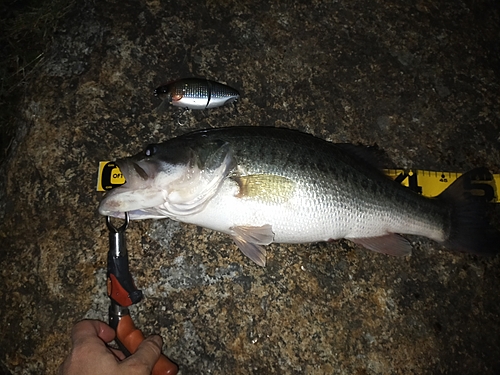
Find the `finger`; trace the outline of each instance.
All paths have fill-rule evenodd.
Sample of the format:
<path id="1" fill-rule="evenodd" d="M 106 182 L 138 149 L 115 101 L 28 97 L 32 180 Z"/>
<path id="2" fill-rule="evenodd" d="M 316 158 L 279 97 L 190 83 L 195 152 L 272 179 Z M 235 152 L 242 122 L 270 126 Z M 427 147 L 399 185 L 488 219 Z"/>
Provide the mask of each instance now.
<path id="1" fill-rule="evenodd" d="M 108 348 L 113 354 L 116 358 L 120 360 L 120 361 L 125 359 L 126 357 L 121 350 L 114 348 L 108 346 Z"/>
<path id="2" fill-rule="evenodd" d="M 115 336 L 114 330 L 104 323 L 100 321 L 94 320 L 84 320 L 74 325 L 72 332 L 72 336 L 73 346 L 91 343 L 104 345 L 103 341 L 107 343 L 113 340 Z"/>
<path id="3" fill-rule="evenodd" d="M 150 373 L 161 354 L 162 341 L 161 337 L 157 335 L 153 335 L 144 340 L 139 346 L 136 352 L 132 355 L 123 361 L 122 364 L 127 364 L 131 365 L 144 367 L 147 371 L 147 373 Z"/>
<path id="4" fill-rule="evenodd" d="M 116 335 L 116 334 L 115 330 L 105 323 L 98 321 L 97 322 L 101 324 L 99 324 L 100 332 L 99 330 L 98 336 L 100 339 L 106 343 L 108 343 L 114 340 Z"/>

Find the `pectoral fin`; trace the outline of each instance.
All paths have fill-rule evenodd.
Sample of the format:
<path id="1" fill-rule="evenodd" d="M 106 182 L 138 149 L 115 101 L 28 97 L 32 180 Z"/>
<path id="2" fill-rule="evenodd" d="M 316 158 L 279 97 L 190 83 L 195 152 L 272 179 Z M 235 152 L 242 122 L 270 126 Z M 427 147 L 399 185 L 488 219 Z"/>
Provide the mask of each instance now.
<path id="1" fill-rule="evenodd" d="M 411 254 L 412 248 L 410 243 L 404 238 L 397 234 L 391 233 L 386 235 L 378 237 L 362 238 L 348 238 L 353 242 L 362 246 L 370 250 L 381 253 L 396 256 L 406 256 Z"/>
<path id="2" fill-rule="evenodd" d="M 233 232 L 232 237 L 235 243 L 242 252 L 245 255 L 257 264 L 264 267 L 266 263 L 266 250 L 261 245 L 268 245 L 273 241 L 274 237 L 271 225 L 264 225 L 259 227 L 249 226 L 236 226 L 231 228 L 232 232 Z"/>
<path id="3" fill-rule="evenodd" d="M 293 196 L 295 188 L 295 182 L 283 176 L 261 174 L 257 175 L 233 176 L 232 178 L 237 182 L 239 189 L 238 198 L 247 198 L 258 199 L 270 203 L 281 204 L 288 201 Z"/>

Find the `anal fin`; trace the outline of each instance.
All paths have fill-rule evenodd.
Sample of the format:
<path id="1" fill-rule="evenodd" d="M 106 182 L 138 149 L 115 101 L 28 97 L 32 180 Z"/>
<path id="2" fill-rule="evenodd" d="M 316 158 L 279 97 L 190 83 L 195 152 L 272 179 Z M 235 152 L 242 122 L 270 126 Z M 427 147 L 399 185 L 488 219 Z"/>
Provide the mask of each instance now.
<path id="1" fill-rule="evenodd" d="M 359 238 L 348 238 L 349 240 L 370 250 L 380 253 L 396 256 L 406 256 L 411 254 L 412 247 L 408 240 L 397 234 L 391 233 L 386 235 L 377 237 Z"/>
<path id="2" fill-rule="evenodd" d="M 245 255 L 257 264 L 264 267 L 266 263 L 266 250 L 261 245 L 268 245 L 273 241 L 274 237 L 271 225 L 264 225 L 259 227 L 251 226 L 236 226 L 231 228 L 232 232 L 233 232 L 232 237 L 235 243 L 242 252 Z"/>

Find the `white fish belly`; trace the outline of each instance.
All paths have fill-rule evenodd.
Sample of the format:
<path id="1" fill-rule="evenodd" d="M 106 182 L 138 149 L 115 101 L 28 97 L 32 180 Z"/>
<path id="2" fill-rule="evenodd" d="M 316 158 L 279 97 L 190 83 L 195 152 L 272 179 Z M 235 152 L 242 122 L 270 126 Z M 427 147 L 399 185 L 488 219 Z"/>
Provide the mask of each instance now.
<path id="1" fill-rule="evenodd" d="M 181 221 L 194 224 L 225 233 L 231 234 L 231 228 L 237 226 L 256 226 L 271 225 L 274 235 L 274 242 L 283 243 L 302 243 L 322 241 L 327 241 L 331 239 L 376 237 L 391 233 L 401 233 L 422 235 L 440 241 L 445 237 L 440 228 L 435 228 L 410 216 L 403 216 L 388 212 L 351 207 L 345 202 L 326 201 L 312 196 L 299 189 L 285 202 L 275 203 L 254 197 L 238 197 L 238 187 L 231 183 L 224 183 L 221 189 L 207 204 L 201 212 L 188 216 L 175 218 Z"/>

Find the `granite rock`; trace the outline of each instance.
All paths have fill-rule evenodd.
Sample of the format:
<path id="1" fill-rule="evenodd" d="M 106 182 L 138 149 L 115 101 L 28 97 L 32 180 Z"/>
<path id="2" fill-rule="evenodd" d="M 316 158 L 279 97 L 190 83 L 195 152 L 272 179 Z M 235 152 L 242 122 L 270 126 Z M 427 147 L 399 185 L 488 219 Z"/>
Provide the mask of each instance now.
<path id="1" fill-rule="evenodd" d="M 107 319 L 106 275 L 107 229 L 96 208 L 103 194 L 95 191 L 97 163 L 135 153 L 151 142 L 159 142 L 194 129 L 227 126 L 279 126 L 302 130 L 331 141 L 379 145 L 396 166 L 460 172 L 482 165 L 500 174 L 500 59 L 498 45 L 500 29 L 500 7 L 494 0 L 396 1 L 353 0 L 272 2 L 255 0 L 218 2 L 105 0 L 97 2 L 83 1 L 74 6 L 55 35 L 18 108 L 18 134 L 0 173 L 0 268 L 1 274 L 0 359 L 5 372 L 12 374 L 53 374 L 70 349 L 69 333 L 74 322 L 84 318 Z M 371 253 L 346 241 L 300 245 L 270 245 L 268 265 L 262 269 L 245 258 L 226 235 L 168 220 L 132 222 L 126 234 L 135 282 L 145 292 L 145 300 L 131 309 L 135 322 L 146 334 L 159 333 L 164 337 L 164 352 L 180 366 L 180 374 L 497 374 L 500 370 L 499 257 L 485 259 L 448 252 L 434 242 L 412 236 L 413 255 L 402 259 Z M 231 85 L 243 94 L 238 106 L 196 112 L 170 108 L 164 114 L 153 111 L 160 104 L 152 94 L 154 88 L 170 80 L 192 76 L 205 77 Z"/>

